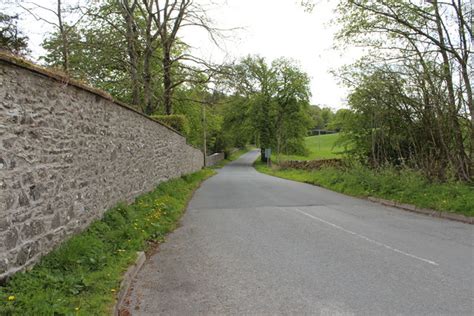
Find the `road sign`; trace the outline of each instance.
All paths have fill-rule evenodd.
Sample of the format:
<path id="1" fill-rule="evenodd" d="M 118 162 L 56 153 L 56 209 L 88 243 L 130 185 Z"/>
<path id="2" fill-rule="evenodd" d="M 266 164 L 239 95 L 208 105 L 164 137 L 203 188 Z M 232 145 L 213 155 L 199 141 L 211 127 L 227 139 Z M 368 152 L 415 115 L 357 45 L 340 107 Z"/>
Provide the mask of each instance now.
<path id="1" fill-rule="evenodd" d="M 265 158 L 268 159 L 271 157 L 271 148 L 266 148 L 265 151 Z"/>

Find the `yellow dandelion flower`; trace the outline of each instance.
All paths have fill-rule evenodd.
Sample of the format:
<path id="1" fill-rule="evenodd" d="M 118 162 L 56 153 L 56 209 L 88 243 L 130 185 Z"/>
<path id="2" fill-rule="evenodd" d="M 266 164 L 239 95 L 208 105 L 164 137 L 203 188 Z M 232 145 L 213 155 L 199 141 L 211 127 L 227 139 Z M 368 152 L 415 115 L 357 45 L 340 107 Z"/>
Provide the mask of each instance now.
<path id="1" fill-rule="evenodd" d="M 115 293 L 117 291 L 115 289 L 111 289 L 111 292 Z"/>
<path id="2" fill-rule="evenodd" d="M 9 296 L 8 299 L 8 301 L 14 301 L 15 300 L 15 296 L 11 295 L 13 296 Z"/>

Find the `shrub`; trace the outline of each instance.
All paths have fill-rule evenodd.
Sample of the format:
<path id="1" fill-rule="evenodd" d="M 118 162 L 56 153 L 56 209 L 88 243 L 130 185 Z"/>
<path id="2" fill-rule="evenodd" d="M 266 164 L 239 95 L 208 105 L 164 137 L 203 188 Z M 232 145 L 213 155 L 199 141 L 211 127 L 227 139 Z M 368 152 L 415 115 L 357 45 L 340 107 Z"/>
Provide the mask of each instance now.
<path id="1" fill-rule="evenodd" d="M 168 126 L 185 135 L 188 135 L 190 130 L 189 125 L 188 119 L 185 115 L 173 114 L 171 115 L 153 115 L 152 118 L 167 126 Z"/>

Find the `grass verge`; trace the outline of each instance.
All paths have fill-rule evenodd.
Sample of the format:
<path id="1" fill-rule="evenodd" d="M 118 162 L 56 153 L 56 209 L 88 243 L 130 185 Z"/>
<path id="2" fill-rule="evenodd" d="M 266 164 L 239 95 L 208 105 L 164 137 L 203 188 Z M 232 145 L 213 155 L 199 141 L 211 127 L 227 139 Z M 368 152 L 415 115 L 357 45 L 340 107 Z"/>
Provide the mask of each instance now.
<path id="1" fill-rule="evenodd" d="M 431 183 L 418 173 L 409 170 L 397 171 L 388 169 L 380 171 L 374 171 L 361 166 L 345 170 L 330 168 L 324 168 L 320 170 L 309 171 L 294 169 L 280 169 L 276 167 L 270 168 L 261 162 L 256 162 L 255 167 L 260 172 L 287 179 L 320 186 L 352 196 L 363 197 L 371 196 L 396 201 L 402 203 L 413 204 L 421 208 L 427 208 L 446 212 L 462 214 L 468 216 L 474 216 L 474 186 L 461 183 Z"/>
<path id="2" fill-rule="evenodd" d="M 121 204 L 106 212 L 102 219 L 94 222 L 83 232 L 71 238 L 46 256 L 30 271 L 16 274 L 8 283 L 0 288 L 0 315 L 110 315 L 123 274 L 136 258 L 137 251 L 146 250 L 157 242 L 163 241 L 165 235 L 174 229 L 195 189 L 206 179 L 214 174 L 213 170 L 205 169 L 195 173 L 162 183 L 156 189 L 137 198 L 134 203 L 129 205 Z"/>

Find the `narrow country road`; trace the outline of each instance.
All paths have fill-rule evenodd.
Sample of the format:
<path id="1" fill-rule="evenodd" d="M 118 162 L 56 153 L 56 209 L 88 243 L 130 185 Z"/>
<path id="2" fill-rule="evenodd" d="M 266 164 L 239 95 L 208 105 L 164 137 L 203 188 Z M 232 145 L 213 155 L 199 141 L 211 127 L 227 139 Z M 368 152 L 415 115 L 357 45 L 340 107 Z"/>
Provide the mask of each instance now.
<path id="1" fill-rule="evenodd" d="M 182 226 L 170 235 L 157 254 L 149 259 L 137 277 L 130 300 L 132 315 L 275 315 L 474 315 L 474 231 L 471 225 L 414 214 L 346 196 L 313 186 L 272 177 L 258 173 L 251 166 L 258 154 L 254 150 L 222 169 L 196 192 L 182 221 Z"/>

